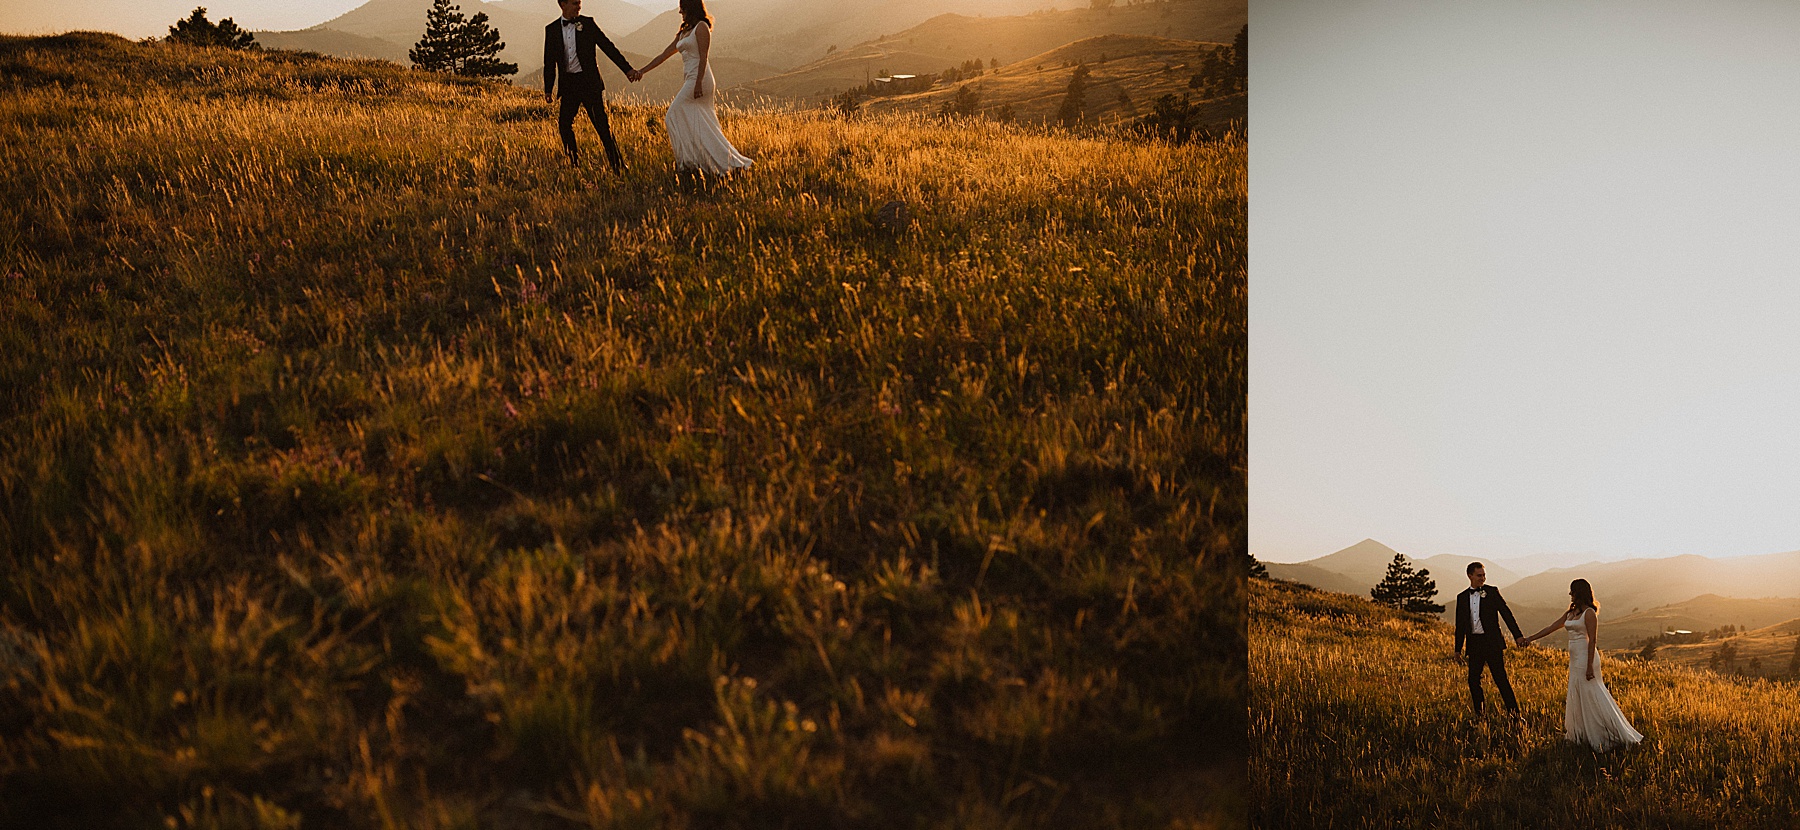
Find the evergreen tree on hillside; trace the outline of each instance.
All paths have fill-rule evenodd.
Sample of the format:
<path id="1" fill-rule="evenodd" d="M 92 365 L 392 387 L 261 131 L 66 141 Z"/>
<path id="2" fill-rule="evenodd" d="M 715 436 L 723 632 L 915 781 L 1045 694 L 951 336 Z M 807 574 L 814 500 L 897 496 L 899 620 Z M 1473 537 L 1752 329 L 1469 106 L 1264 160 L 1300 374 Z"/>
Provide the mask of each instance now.
<path id="1" fill-rule="evenodd" d="M 472 18 L 464 15 L 458 6 L 447 0 L 434 0 L 432 7 L 427 10 L 427 27 L 423 36 L 408 53 L 415 68 L 436 72 L 447 72 L 470 77 L 499 77 L 514 74 L 519 70 L 517 64 L 501 62 L 497 56 L 505 47 L 498 32 L 489 24 L 486 12 L 478 12 Z"/>
<path id="2" fill-rule="evenodd" d="M 1437 593 L 1436 581 L 1429 577 L 1428 569 L 1415 570 L 1403 554 L 1396 553 L 1382 581 L 1370 591 L 1375 602 L 1405 611 L 1431 614 L 1442 613 L 1444 606 L 1431 601 Z"/>
<path id="3" fill-rule="evenodd" d="M 197 46 L 217 46 L 236 49 L 260 49 L 252 34 L 239 28 L 229 16 L 216 24 L 207 19 L 205 7 L 196 7 L 189 17 L 169 27 L 168 41 Z"/>
<path id="4" fill-rule="evenodd" d="M 978 114 L 980 94 L 966 85 L 959 86 L 956 92 L 951 98 L 944 101 L 940 108 L 939 117 L 971 117 Z"/>
<path id="5" fill-rule="evenodd" d="M 1266 579 L 1270 578 L 1269 572 L 1264 564 L 1246 551 L 1245 555 L 1248 561 L 1249 571 L 1249 576 Z"/>
<path id="6" fill-rule="evenodd" d="M 409 52 L 409 58 L 415 68 L 435 72 L 450 72 L 456 69 L 456 38 L 467 22 L 459 7 L 451 4 L 446 0 L 436 0 L 427 13 L 427 27 L 423 36 Z"/>
<path id="7" fill-rule="evenodd" d="M 1248 38 L 1247 24 L 1240 29 L 1233 42 L 1231 60 L 1231 70 L 1239 90 L 1247 89 L 1248 61 Z"/>
<path id="8" fill-rule="evenodd" d="M 1089 84 L 1090 70 L 1082 63 L 1076 67 L 1057 116 L 1058 122 L 1065 125 L 1072 125 L 1085 120 L 1086 94 Z"/>
<path id="9" fill-rule="evenodd" d="M 1726 640 L 1714 653 L 1708 661 L 1709 668 L 1716 670 L 1730 670 L 1738 656 L 1735 640 Z"/>

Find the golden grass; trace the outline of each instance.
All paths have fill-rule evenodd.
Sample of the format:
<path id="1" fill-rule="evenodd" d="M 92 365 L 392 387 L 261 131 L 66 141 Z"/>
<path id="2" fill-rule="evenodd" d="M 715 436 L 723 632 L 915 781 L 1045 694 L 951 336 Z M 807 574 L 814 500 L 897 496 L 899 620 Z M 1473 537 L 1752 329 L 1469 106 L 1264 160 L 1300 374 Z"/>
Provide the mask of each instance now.
<path id="1" fill-rule="evenodd" d="M 724 129 L 758 166 L 728 181 L 675 177 L 657 109 L 615 106 L 613 124 L 633 168 L 623 178 L 563 165 L 548 108 L 530 91 L 283 53 L 225 53 L 81 34 L 0 42 L 0 197 L 17 208 L 0 217 L 0 567 L 0 824 L 41 826 L 624 827 L 1201 827 L 1242 823 L 1245 146 L 1173 147 L 1001 127 L 728 111 Z M 883 222 L 881 206 L 906 203 L 903 222 Z"/>
<path id="2" fill-rule="evenodd" d="M 1521 733 L 1496 714 L 1480 720 L 1469 713 L 1465 669 L 1451 659 L 1452 637 L 1447 623 L 1384 609 L 1368 600 L 1255 578 L 1251 582 L 1251 795 L 1254 827 L 1442 827 L 1521 828 L 1549 827 L 1784 828 L 1800 813 L 1800 696 L 1793 685 L 1729 678 L 1702 671 L 1611 659 L 1605 664 L 1609 691 L 1646 740 L 1637 747 L 1599 754 L 1563 739 L 1562 717 L 1567 678 L 1567 652 L 1538 647 L 1508 651 L 1508 668 L 1529 728 Z"/>

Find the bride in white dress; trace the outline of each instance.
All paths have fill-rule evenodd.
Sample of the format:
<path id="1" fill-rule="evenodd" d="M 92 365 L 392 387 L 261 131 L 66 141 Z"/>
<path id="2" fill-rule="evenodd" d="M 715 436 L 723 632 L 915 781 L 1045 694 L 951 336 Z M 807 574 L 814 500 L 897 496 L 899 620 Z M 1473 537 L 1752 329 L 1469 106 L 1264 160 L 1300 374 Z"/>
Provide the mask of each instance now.
<path id="1" fill-rule="evenodd" d="M 1570 586 L 1571 606 L 1562 618 L 1524 640 L 1529 643 L 1548 635 L 1560 626 L 1568 633 L 1570 667 L 1565 716 L 1566 738 L 1571 741 L 1585 744 L 1598 751 L 1639 743 L 1644 736 L 1633 728 L 1616 704 L 1605 685 L 1601 665 L 1601 653 L 1597 646 L 1598 621 L 1597 608 L 1589 583 L 1583 579 L 1575 579 Z"/>
<path id="2" fill-rule="evenodd" d="M 753 161 L 739 153 L 723 135 L 714 111 L 715 85 L 708 57 L 711 19 L 705 10 L 703 0 L 680 0 L 678 7 L 683 20 L 675 39 L 666 50 L 637 73 L 640 78 L 678 52 L 682 58 L 685 83 L 670 104 L 665 121 L 677 169 L 686 172 L 724 173 L 751 166 Z"/>

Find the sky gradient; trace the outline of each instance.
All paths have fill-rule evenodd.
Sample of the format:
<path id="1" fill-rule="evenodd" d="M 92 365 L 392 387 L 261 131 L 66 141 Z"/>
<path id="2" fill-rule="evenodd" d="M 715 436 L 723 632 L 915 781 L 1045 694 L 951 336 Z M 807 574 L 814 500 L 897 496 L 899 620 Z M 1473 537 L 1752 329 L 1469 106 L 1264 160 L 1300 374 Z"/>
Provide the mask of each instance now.
<path id="1" fill-rule="evenodd" d="M 1251 12 L 1250 337 L 1251 552 L 1268 561 L 1303 561 L 1372 537 L 1411 555 L 1517 556 L 1560 553 L 1579 560 L 1686 554 L 1728 556 L 1800 549 L 1800 270 L 1800 51 L 1792 47 L 1800 10 L 1783 3 L 1440 4 L 1253 0 Z"/>

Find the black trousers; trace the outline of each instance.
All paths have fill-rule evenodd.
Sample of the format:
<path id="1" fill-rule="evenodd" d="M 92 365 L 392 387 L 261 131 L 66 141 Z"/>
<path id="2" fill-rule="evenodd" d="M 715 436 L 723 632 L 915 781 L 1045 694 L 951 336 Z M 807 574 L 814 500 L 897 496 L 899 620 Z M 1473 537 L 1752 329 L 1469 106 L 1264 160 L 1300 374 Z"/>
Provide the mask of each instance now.
<path id="1" fill-rule="evenodd" d="M 579 161 L 579 152 L 575 137 L 574 122 L 578 110 L 585 107 L 589 118 L 600 138 L 611 166 L 615 171 L 624 169 L 624 162 L 609 126 L 603 94 L 603 87 L 596 73 L 585 72 L 573 74 L 560 74 L 561 90 L 558 126 L 565 150 L 573 163 Z"/>
<path id="2" fill-rule="evenodd" d="M 1481 638 L 1471 637 L 1468 647 L 1468 681 L 1473 707 L 1478 713 L 1482 710 L 1484 699 L 1481 676 L 1484 669 L 1490 669 L 1494 683 L 1508 712 L 1517 713 L 1519 709 L 1505 668 L 1504 647 L 1498 643 L 1479 642 Z"/>

